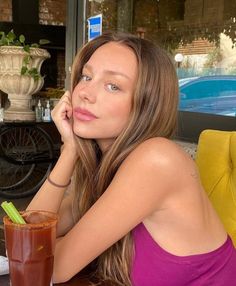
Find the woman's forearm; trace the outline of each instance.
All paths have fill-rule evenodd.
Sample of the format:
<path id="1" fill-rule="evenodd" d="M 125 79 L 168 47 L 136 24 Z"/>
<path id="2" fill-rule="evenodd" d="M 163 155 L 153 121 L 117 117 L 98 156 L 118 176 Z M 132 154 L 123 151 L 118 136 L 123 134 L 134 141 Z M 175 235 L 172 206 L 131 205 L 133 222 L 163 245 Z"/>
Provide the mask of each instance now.
<path id="1" fill-rule="evenodd" d="M 27 210 L 43 210 L 55 212 L 57 213 L 59 209 L 67 187 L 58 187 L 54 185 L 47 180 L 46 179 L 44 183 L 41 187 L 27 208 Z M 66 148 L 63 148 L 62 152 L 55 166 L 50 174 L 50 180 L 58 185 L 64 186 L 67 185 L 71 178 L 75 165 L 77 158 L 72 152 L 67 152 Z"/>

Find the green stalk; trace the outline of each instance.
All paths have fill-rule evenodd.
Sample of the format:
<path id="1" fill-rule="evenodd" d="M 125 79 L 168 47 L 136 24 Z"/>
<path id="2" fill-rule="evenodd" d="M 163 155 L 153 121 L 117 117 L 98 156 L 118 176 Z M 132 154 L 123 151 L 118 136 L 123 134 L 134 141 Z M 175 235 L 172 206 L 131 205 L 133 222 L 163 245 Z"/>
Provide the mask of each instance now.
<path id="1" fill-rule="evenodd" d="M 23 218 L 15 207 L 12 202 L 7 203 L 9 202 L 6 202 L 6 201 L 2 203 L 1 206 L 13 223 L 20 224 L 26 224 L 25 220 Z"/>

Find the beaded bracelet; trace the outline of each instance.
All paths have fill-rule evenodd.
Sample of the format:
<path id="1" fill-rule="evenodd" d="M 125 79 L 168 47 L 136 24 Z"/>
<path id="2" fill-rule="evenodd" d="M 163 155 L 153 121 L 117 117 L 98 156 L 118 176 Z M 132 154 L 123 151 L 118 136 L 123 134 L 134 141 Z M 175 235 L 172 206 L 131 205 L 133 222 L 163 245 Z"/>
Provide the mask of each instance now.
<path id="1" fill-rule="evenodd" d="M 67 184 L 63 185 L 58 184 L 54 182 L 50 179 L 49 174 L 47 178 L 47 179 L 50 184 L 56 187 L 61 188 L 65 188 L 69 186 L 71 182 L 71 178 L 70 180 Z"/>

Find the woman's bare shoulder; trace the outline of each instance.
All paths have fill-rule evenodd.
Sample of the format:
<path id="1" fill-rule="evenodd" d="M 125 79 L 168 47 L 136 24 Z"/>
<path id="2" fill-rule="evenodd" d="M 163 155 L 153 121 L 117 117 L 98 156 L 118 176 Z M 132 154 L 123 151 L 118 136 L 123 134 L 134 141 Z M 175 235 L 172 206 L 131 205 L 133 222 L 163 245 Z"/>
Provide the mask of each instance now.
<path id="1" fill-rule="evenodd" d="M 118 173 L 123 170 L 124 177 L 135 172 L 140 174 L 140 181 L 147 177 L 155 183 L 155 184 L 161 180 L 169 184 L 171 182 L 172 188 L 174 185 L 181 187 L 182 184 L 186 184 L 186 180 L 187 182 L 191 177 L 200 178 L 199 177 L 195 162 L 193 160 L 179 145 L 174 142 L 170 140 L 165 138 L 158 137 L 156 138 L 149 139 L 143 142 L 134 149 L 128 156 L 119 169 Z"/>
<path id="2" fill-rule="evenodd" d="M 148 161 L 153 164 L 157 164 L 158 166 L 172 164 L 170 165 L 189 164 L 193 163 L 193 161 L 187 153 L 177 144 L 173 141 L 162 137 L 156 137 L 147 140 L 143 142 L 134 149 L 128 157 L 127 159 L 136 161 L 137 160 L 141 160 Z"/>

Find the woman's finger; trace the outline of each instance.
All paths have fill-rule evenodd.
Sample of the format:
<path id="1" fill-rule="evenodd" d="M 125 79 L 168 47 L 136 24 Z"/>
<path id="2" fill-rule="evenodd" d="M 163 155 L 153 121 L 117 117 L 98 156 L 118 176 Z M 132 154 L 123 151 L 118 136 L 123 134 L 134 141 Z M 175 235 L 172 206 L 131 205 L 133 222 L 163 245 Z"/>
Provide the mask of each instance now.
<path id="1" fill-rule="evenodd" d="M 70 109 L 67 109 L 67 117 L 70 119 L 72 116 L 72 108 L 68 108 Z"/>
<path id="2" fill-rule="evenodd" d="M 70 92 L 68 91 L 66 91 L 63 96 L 62 96 L 60 100 L 53 110 L 53 113 L 57 113 L 59 110 L 59 113 L 66 108 L 67 110 L 68 106 L 72 105 L 71 104 L 71 99 Z"/>
<path id="3" fill-rule="evenodd" d="M 63 96 L 62 96 L 60 101 L 61 101 L 64 102 L 62 101 L 70 102 L 71 100 L 71 95 L 69 91 L 66 91 Z"/>

